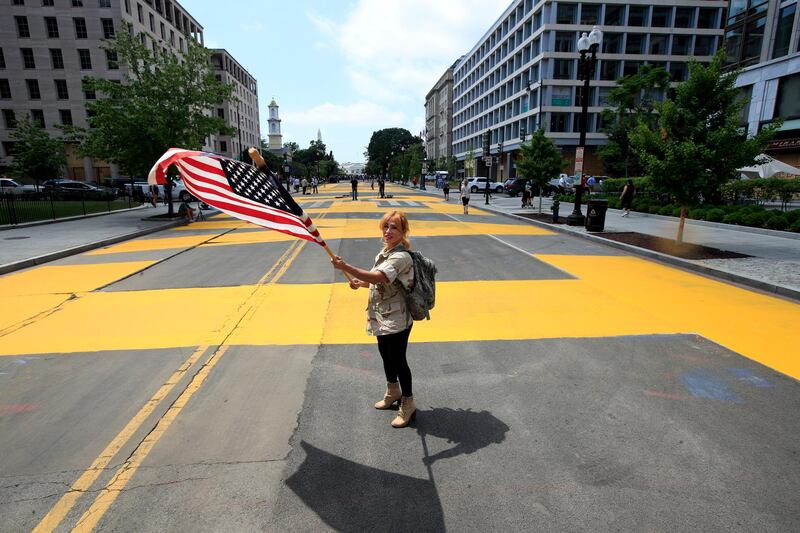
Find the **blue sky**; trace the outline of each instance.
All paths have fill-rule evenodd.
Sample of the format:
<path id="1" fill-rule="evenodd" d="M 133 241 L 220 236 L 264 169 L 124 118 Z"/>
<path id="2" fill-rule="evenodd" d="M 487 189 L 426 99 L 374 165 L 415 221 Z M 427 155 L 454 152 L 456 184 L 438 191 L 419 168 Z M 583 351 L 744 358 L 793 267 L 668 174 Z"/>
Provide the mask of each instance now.
<path id="1" fill-rule="evenodd" d="M 508 6 L 511 0 L 367 0 L 343 1 L 304 0 L 292 2 L 244 0 L 182 0 L 180 4 L 204 26 L 205 46 L 226 48 L 258 81 L 262 138 L 266 136 L 266 107 L 273 95 L 280 106 L 284 142 L 295 141 L 304 149 L 321 129 L 324 142 L 339 162 L 361 162 L 372 132 L 387 127 L 403 127 L 417 135 L 424 127 L 424 97 L 446 69 L 461 55 L 469 51 Z"/>

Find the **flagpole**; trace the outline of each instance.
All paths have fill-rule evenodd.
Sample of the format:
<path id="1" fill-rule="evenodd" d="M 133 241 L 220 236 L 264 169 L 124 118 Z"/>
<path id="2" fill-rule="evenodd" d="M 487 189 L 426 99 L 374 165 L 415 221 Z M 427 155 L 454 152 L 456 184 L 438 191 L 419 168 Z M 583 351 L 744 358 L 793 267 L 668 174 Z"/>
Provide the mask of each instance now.
<path id="1" fill-rule="evenodd" d="M 270 174 L 269 170 L 261 154 L 255 147 L 248 148 L 248 154 L 255 164 L 256 167 L 263 172 Z M 326 244 L 321 245 L 331 258 L 332 259 L 336 259 L 335 255 Z M 342 270 L 342 272 L 349 281 L 353 281 L 355 279 L 348 273 Z"/>

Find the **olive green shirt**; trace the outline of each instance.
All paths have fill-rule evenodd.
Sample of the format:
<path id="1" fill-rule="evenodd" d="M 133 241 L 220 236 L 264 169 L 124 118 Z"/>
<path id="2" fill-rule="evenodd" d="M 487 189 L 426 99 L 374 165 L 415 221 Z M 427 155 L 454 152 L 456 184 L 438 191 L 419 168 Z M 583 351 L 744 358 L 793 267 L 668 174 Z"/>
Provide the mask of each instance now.
<path id="1" fill-rule="evenodd" d="M 388 281 L 384 283 L 370 284 L 367 311 L 367 334 L 377 336 L 401 332 L 413 325 L 413 319 L 407 309 L 405 299 L 405 294 L 395 281 L 399 281 L 407 290 L 413 283 L 413 260 L 401 244 L 389 251 L 382 251 L 376 257 L 373 272 L 378 271 L 383 272 Z"/>

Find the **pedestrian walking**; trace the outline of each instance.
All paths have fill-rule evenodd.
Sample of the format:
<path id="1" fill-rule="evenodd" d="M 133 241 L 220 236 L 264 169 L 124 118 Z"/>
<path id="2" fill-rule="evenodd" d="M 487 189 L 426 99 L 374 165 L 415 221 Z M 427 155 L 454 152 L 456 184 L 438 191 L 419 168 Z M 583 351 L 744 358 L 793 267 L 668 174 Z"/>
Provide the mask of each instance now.
<path id="1" fill-rule="evenodd" d="M 352 200 L 356 202 L 357 198 L 358 181 L 355 175 L 351 179 L 351 188 Z"/>
<path id="2" fill-rule="evenodd" d="M 632 180 L 628 179 L 626 183 L 620 196 L 621 203 L 621 207 L 623 210 L 622 217 L 626 217 L 630 214 L 630 210 L 635 193 L 635 188 Z"/>
<path id="3" fill-rule="evenodd" d="M 378 178 L 379 194 L 380 198 L 384 198 L 385 196 L 385 180 L 382 176 Z"/>
<path id="4" fill-rule="evenodd" d="M 375 180 L 374 177 L 370 177 L 370 184 L 371 190 L 375 190 L 374 189 Z"/>
<path id="5" fill-rule="evenodd" d="M 308 182 L 306 178 L 304 176 L 301 181 L 302 196 L 307 194 Z"/>
<path id="6" fill-rule="evenodd" d="M 312 189 L 312 194 L 318 194 L 318 190 L 319 178 L 315 176 L 314 176 L 311 181 Z"/>
<path id="7" fill-rule="evenodd" d="M 449 180 L 445 180 L 442 184 L 442 188 L 444 196 L 444 201 L 449 201 L 449 195 L 450 187 Z"/>
<path id="8" fill-rule="evenodd" d="M 152 184 L 154 185 L 150 185 L 150 194 L 151 198 L 150 198 L 153 208 L 157 207 L 158 197 L 158 185 Z"/>
<path id="9" fill-rule="evenodd" d="M 470 190 L 468 184 L 467 179 L 464 179 L 461 184 L 460 191 L 461 199 L 463 207 L 463 214 L 468 215 L 469 213 L 468 209 L 470 198 Z"/>
<path id="10" fill-rule="evenodd" d="M 376 256 L 374 266 L 368 271 L 348 264 L 337 256 L 331 260 L 334 267 L 353 276 L 350 287 L 355 290 L 362 288 L 369 288 L 367 315 L 367 333 L 377 337 L 378 349 L 383 362 L 387 386 L 383 399 L 374 404 L 375 409 L 387 410 L 399 399 L 400 403 L 398 414 L 390 424 L 397 428 L 407 427 L 414 418 L 416 410 L 412 388 L 412 375 L 407 360 L 408 339 L 414 323 L 405 301 L 405 290 L 410 289 L 414 281 L 413 259 L 404 251 L 412 249 L 408 240 L 409 228 L 408 220 L 403 212 L 391 211 L 385 214 L 379 224 L 384 245 L 380 253 Z"/>
<path id="11" fill-rule="evenodd" d="M 298 177 L 294 177 L 293 184 L 295 193 L 299 192 L 300 186 L 300 180 Z"/>
<path id="12" fill-rule="evenodd" d="M 412 178 L 412 182 L 413 188 L 416 188 L 417 186 L 417 177 L 415 176 L 413 177 Z"/>
<path id="13" fill-rule="evenodd" d="M 526 182 L 522 192 L 522 203 L 521 207 L 524 208 L 532 206 L 531 201 L 532 191 L 531 187 L 530 182 Z"/>

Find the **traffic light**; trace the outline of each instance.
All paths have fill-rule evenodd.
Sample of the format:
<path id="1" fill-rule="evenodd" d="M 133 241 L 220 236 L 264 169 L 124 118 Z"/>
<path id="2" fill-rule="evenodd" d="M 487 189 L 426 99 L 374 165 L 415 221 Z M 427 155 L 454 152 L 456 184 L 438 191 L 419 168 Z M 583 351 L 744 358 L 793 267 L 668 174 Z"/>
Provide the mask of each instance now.
<path id="1" fill-rule="evenodd" d="M 483 151 L 482 156 L 487 159 L 490 155 L 490 147 L 491 133 L 490 129 L 483 133 Z"/>
<path id="2" fill-rule="evenodd" d="M 523 123 L 520 127 L 519 131 L 520 137 L 521 142 L 525 143 L 527 131 L 526 127 Z"/>

